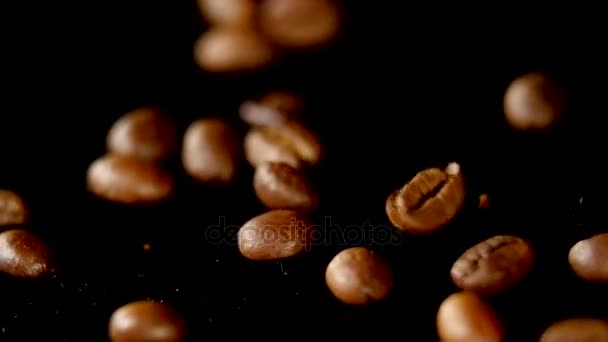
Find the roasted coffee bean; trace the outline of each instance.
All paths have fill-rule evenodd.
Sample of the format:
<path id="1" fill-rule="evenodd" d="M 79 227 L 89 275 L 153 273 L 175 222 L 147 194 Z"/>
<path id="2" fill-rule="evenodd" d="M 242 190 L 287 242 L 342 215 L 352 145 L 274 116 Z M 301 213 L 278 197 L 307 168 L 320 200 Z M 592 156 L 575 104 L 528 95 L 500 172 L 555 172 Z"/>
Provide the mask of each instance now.
<path id="1" fill-rule="evenodd" d="M 504 341 L 502 325 L 494 311 L 475 294 L 470 292 L 459 292 L 451 295 L 443 301 L 438 310 L 437 317 L 437 324 L 438 334 L 442 341 L 447 342 L 499 342 Z"/>
<path id="2" fill-rule="evenodd" d="M 309 218 L 300 213 L 290 210 L 274 210 L 255 217 L 244 224 L 238 232 L 238 246 L 241 253 L 244 257 L 253 260 L 269 260 L 282 259 L 292 257 L 304 252 L 310 248 L 312 243 L 312 235 L 314 227 Z"/>
<path id="3" fill-rule="evenodd" d="M 550 128 L 557 122 L 565 109 L 565 91 L 562 87 L 556 80 L 549 76 L 541 73 L 536 72 L 523 75 L 515 79 L 508 88 L 504 97 L 504 110 L 508 123 L 518 130 L 537 130 Z"/>
<path id="4" fill-rule="evenodd" d="M 203 182 L 212 182 L 222 184 L 231 184 L 236 177 L 238 166 L 242 157 L 242 143 L 236 131 L 229 123 L 219 119 L 200 119 L 194 122 L 189 126 L 184 135 L 182 151 L 182 163 L 185 171 L 192 177 Z"/>
<path id="5" fill-rule="evenodd" d="M 20 196 L 14 192 L 7 190 L 0 190 L 0 227 L 5 226 L 14 225 L 18 225 L 26 223 L 29 217 L 28 210 L 27 206 Z"/>
<path id="6" fill-rule="evenodd" d="M 316 209 L 318 202 L 318 195 L 315 187 L 306 177 L 302 172 L 285 163 L 275 162 L 267 162 L 257 167 L 254 176 L 254 189 L 259 200 L 266 206 L 271 209 L 290 209 L 307 212 Z"/>
<path id="7" fill-rule="evenodd" d="M 194 53 L 195 60 L 199 65 L 203 69 L 210 72 L 238 72 L 255 70 L 266 67 L 271 64 L 275 56 L 274 50 L 270 44 L 264 37 L 254 31 L 231 27 L 215 27 L 204 33 L 195 44 Z"/>
<path id="8" fill-rule="evenodd" d="M 401 230 L 413 233 L 426 233 L 435 231 L 450 222 L 459 211 L 463 205 L 465 197 L 465 186 L 460 167 L 457 163 L 450 163 L 444 172 L 435 167 L 417 173 L 412 180 L 400 189 L 392 193 L 388 198 L 385 206 L 388 217 L 392 224 Z"/>
<path id="9" fill-rule="evenodd" d="M 130 303 L 119 308 L 112 314 L 109 324 L 109 335 L 112 342 L 132 342 L 136 341 L 157 342 L 178 342 L 185 341 L 186 335 L 186 325 L 184 320 L 181 315 L 168 305 L 151 301 L 138 301 Z"/>
<path id="10" fill-rule="evenodd" d="M 490 200 L 488 195 L 487 194 L 483 194 L 479 196 L 479 203 L 478 205 L 480 209 L 486 209 L 490 207 Z"/>
<path id="11" fill-rule="evenodd" d="M 214 25 L 231 26 L 249 28 L 255 26 L 256 13 L 257 5 L 255 0 L 198 0 L 198 6 L 203 16 L 209 23 Z"/>
<path id="12" fill-rule="evenodd" d="M 508 290 L 520 282 L 531 270 L 534 258 L 532 250 L 528 243 L 521 238 L 503 235 L 499 235 L 486 240 L 468 249 L 454 264 L 451 270 L 451 276 L 455 284 L 462 289 L 472 291 L 482 295 L 494 295 Z"/>
<path id="13" fill-rule="evenodd" d="M 239 111 L 240 117 L 244 122 L 253 126 L 264 126 L 282 123 L 292 120 L 297 121 L 304 105 L 298 96 L 287 92 L 275 91 L 268 94 L 258 101 L 246 101 L 240 106 Z"/>
<path id="14" fill-rule="evenodd" d="M 260 22 L 263 32 L 272 39 L 275 43 L 284 47 L 293 48 L 307 48 L 330 42 L 335 38 L 340 28 L 341 20 L 340 10 L 332 0 L 263 0 L 260 6 Z"/>
<path id="15" fill-rule="evenodd" d="M 283 162 L 297 169 L 303 168 L 305 166 L 314 166 L 320 161 L 322 154 L 322 149 L 318 137 L 302 125 L 293 121 L 289 122 L 270 126 L 252 128 L 245 137 L 245 152 L 247 159 L 252 166 L 256 167 L 265 162 L 271 161 L 276 162 Z"/>
<path id="16" fill-rule="evenodd" d="M 570 319 L 558 322 L 547 328 L 540 338 L 539 342 L 603 342 L 608 341 L 608 323 L 604 320 L 580 318 L 578 319 Z"/>
<path id="17" fill-rule="evenodd" d="M 176 129 L 172 121 L 157 110 L 152 108 L 141 108 L 128 113 L 117 120 L 110 130 L 107 137 L 108 152 L 118 155 L 145 160 L 156 161 L 162 160 L 166 158 L 175 150 Z"/>
<path id="18" fill-rule="evenodd" d="M 608 282 L 608 233 L 603 233 L 578 242 L 570 249 L 568 258 L 572 269 L 577 275 L 583 279 L 594 282 Z"/>
<path id="19" fill-rule="evenodd" d="M 55 271 L 55 260 L 48 245 L 35 234 L 24 230 L 16 229 L 12 229 L 0 233 L 0 271 L 16 277 L 23 278 L 35 279 L 47 276 L 51 274 Z"/>
<path id="20" fill-rule="evenodd" d="M 126 204 L 133 204 L 157 202 L 165 199 L 172 194 L 174 185 L 171 175 L 167 173 L 154 162 L 139 160 L 111 154 L 107 154 L 94 161 L 90 166 L 87 173 L 87 182 L 89 191 L 97 196 L 111 201 L 120 202 Z"/>
<path id="21" fill-rule="evenodd" d="M 353 247 L 342 251 L 335 256 L 328 265 L 325 275 L 327 286 L 337 299 L 347 304 L 356 305 L 364 305 L 371 302 L 380 301 L 386 298 L 390 293 L 393 287 L 393 276 L 389 267 L 382 258 L 366 248 L 362 247 Z"/>

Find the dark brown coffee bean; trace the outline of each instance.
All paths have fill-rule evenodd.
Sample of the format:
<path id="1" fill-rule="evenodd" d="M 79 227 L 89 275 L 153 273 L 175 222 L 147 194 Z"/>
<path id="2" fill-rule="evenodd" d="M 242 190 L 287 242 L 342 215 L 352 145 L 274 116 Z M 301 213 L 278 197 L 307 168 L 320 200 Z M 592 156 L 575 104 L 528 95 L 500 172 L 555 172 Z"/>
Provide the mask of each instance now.
<path id="1" fill-rule="evenodd" d="M 256 12 L 257 6 L 255 0 L 198 0 L 198 5 L 202 15 L 209 23 L 215 25 L 240 27 L 249 28 L 255 26 Z"/>
<path id="2" fill-rule="evenodd" d="M 0 227 L 5 226 L 14 225 L 18 225 L 23 224 L 27 222 L 29 216 L 28 209 L 25 203 L 20 196 L 13 192 L 8 190 L 0 190 Z"/>
<path id="3" fill-rule="evenodd" d="M 234 180 L 236 176 L 239 163 L 242 156 L 242 143 L 235 129 L 228 123 L 219 119 L 199 119 L 191 124 L 186 131 L 184 135 L 182 153 L 182 163 L 185 171 L 192 177 L 203 182 L 210 182 L 222 184 L 231 184 Z"/>
<path id="4" fill-rule="evenodd" d="M 314 227 L 309 218 L 300 213 L 290 210 L 274 210 L 255 217 L 244 224 L 239 231 L 238 236 L 238 244 L 241 254 L 245 257 L 252 260 L 271 260 L 287 258 L 298 255 L 310 248 L 312 242 L 311 238 Z"/>
<path id="5" fill-rule="evenodd" d="M 316 189 L 313 185 L 302 172 L 284 163 L 276 162 L 267 162 L 257 167 L 254 176 L 254 189 L 259 200 L 266 206 L 271 209 L 290 209 L 307 212 L 316 209 L 318 202 L 318 195 Z"/>
<path id="6" fill-rule="evenodd" d="M 483 194 L 479 196 L 479 205 L 478 205 L 480 209 L 486 209 L 490 207 L 490 200 L 488 195 L 487 194 Z"/>
<path id="7" fill-rule="evenodd" d="M 459 292 L 451 295 L 443 301 L 438 310 L 437 317 L 437 324 L 438 334 L 442 341 L 451 342 L 500 342 L 504 341 L 502 324 L 493 309 L 486 304 L 476 294 L 469 292 Z"/>
<path id="8" fill-rule="evenodd" d="M 504 111 L 508 122 L 515 128 L 521 130 L 537 130 L 550 128 L 558 121 L 565 108 L 565 92 L 561 85 L 549 76 L 541 73 L 530 73 L 519 77 L 513 81 L 505 93 L 504 102 Z"/>
<path id="9" fill-rule="evenodd" d="M 297 169 L 307 166 L 314 166 L 320 161 L 322 154 L 322 149 L 319 140 L 315 135 L 302 125 L 293 121 L 285 123 L 269 126 L 252 128 L 245 137 L 245 152 L 247 159 L 252 166 L 256 167 L 265 162 L 283 162 Z"/>
<path id="10" fill-rule="evenodd" d="M 389 266 L 385 263 L 383 259 L 369 250 L 363 247 L 353 247 L 342 251 L 333 258 L 326 269 L 325 277 L 327 286 L 337 299 L 347 304 L 356 305 L 364 305 L 371 302 L 380 301 L 386 298 L 390 293 L 393 287 L 393 276 Z"/>
<path id="11" fill-rule="evenodd" d="M 608 341 L 608 323 L 604 320 L 580 318 L 578 319 L 569 319 L 555 323 L 546 329 L 540 338 L 539 342 L 603 342 Z"/>
<path id="12" fill-rule="evenodd" d="M 169 305 L 151 301 L 136 301 L 118 308 L 112 315 L 109 324 L 109 335 L 112 342 L 132 342 L 136 341 L 157 342 L 180 342 L 185 341 L 186 335 L 186 325 L 184 319 Z"/>
<path id="13" fill-rule="evenodd" d="M 486 240 L 468 249 L 454 264 L 451 270 L 451 276 L 455 284 L 462 289 L 472 291 L 482 295 L 494 295 L 508 290 L 520 282 L 531 270 L 534 258 L 532 250 L 528 243 L 521 238 L 503 235 L 499 235 Z"/>
<path id="14" fill-rule="evenodd" d="M 152 108 L 141 108 L 128 113 L 117 120 L 108 133 L 107 140 L 108 152 L 115 154 L 144 160 L 157 161 L 167 158 L 175 149 L 176 129 L 173 122 L 162 114 L 157 110 Z"/>
<path id="15" fill-rule="evenodd" d="M 392 193 L 387 200 L 385 206 L 388 217 L 393 225 L 401 230 L 413 233 L 426 233 L 435 231 L 450 222 L 463 206 L 465 195 L 465 187 L 463 177 L 460 170 L 460 166 L 456 163 L 450 163 L 444 172 L 434 167 L 420 172 L 408 183 L 400 189 Z"/>
<path id="16" fill-rule="evenodd" d="M 603 233 L 578 242 L 570 249 L 568 258 L 571 267 L 577 275 L 583 279 L 594 282 L 608 282 L 608 233 Z"/>
<path id="17" fill-rule="evenodd" d="M 255 126 L 265 126 L 282 123 L 292 120 L 298 120 L 303 107 L 303 103 L 298 96 L 286 92 L 276 91 L 268 94 L 258 101 L 246 101 L 240 106 L 239 113 L 242 120 L 248 124 Z"/>
<path id="18" fill-rule="evenodd" d="M 55 262 L 50 250 L 46 243 L 33 233 L 24 230 L 14 229 L 0 233 L 0 271 L 16 277 L 34 279 L 44 277 L 52 274 L 55 270 Z"/>
<path id="19" fill-rule="evenodd" d="M 172 194 L 174 185 L 172 177 L 162 169 L 154 162 L 133 159 L 116 155 L 108 154 L 94 161 L 90 166 L 87 173 L 87 179 L 88 189 L 95 195 L 108 200 L 128 204 L 150 203 L 160 201 L 165 199 Z"/>

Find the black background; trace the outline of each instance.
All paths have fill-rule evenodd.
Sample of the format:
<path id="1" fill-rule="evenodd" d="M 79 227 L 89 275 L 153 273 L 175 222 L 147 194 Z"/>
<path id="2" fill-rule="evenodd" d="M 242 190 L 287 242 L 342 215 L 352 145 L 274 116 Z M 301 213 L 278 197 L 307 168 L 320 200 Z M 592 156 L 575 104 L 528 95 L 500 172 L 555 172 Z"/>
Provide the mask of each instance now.
<path id="1" fill-rule="evenodd" d="M 162 299 L 177 306 L 190 321 L 194 340 L 248 336 L 265 338 L 343 336 L 362 336 L 367 333 L 398 334 L 407 341 L 435 341 L 435 313 L 441 300 L 456 290 L 448 278 L 450 265 L 468 246 L 500 232 L 529 238 L 537 253 L 537 264 L 525 284 L 493 302 L 508 328 L 509 341 L 533 341 L 551 321 L 574 316 L 605 316 L 605 288 L 577 281 L 567 266 L 567 251 L 573 243 L 602 230 L 603 183 L 603 126 L 606 68 L 602 32 L 590 9 L 578 16 L 573 9 L 557 14 L 553 10 L 457 8 L 398 8 L 398 2 L 367 3 L 350 1 L 344 5 L 347 20 L 344 34 L 332 49 L 292 56 L 268 73 L 226 77 L 203 74 L 192 62 L 192 43 L 205 28 L 194 3 L 127 1 L 89 4 L 54 4 L 2 9 L 7 19 L 1 119 L 2 158 L 0 185 L 22 193 L 32 208 L 31 228 L 49 240 L 59 252 L 62 269 L 56 278 L 40 282 L 27 282 L 1 277 L 0 337 L 4 340 L 89 341 L 106 340 L 107 320 L 114 309 L 130 301 L 147 298 Z M 322 206 L 317 217 L 322 224 L 327 216 L 337 226 L 390 225 L 383 210 L 386 197 L 421 169 L 459 161 L 468 183 L 468 206 L 450 227 L 432 236 L 404 237 L 393 231 L 400 244 L 354 243 L 371 245 L 393 265 L 397 287 L 388 302 L 367 308 L 351 308 L 338 303 L 324 286 L 324 269 L 333 255 L 346 246 L 337 243 L 322 245 L 299 259 L 280 262 L 258 263 L 244 260 L 233 243 L 213 244 L 205 241 L 205 228 L 220 223 L 236 226 L 264 211 L 251 190 L 252 169 L 244 164 L 238 187 L 230 190 L 209 189 L 193 184 L 174 161 L 169 165 L 180 178 L 176 197 L 155 208 L 124 208 L 96 199 L 86 192 L 84 175 L 90 162 L 104 153 L 105 135 L 113 121 L 132 108 L 149 104 L 160 106 L 175 117 L 183 130 L 194 118 L 221 114 L 245 132 L 235 110 L 242 100 L 275 88 L 293 89 L 306 96 L 306 123 L 319 134 L 327 149 L 325 163 L 313 174 L 322 194 Z M 549 134 L 525 135 L 511 131 L 502 117 L 502 96 L 509 82 L 519 73 L 543 69 L 557 74 L 569 88 L 571 107 L 560 128 Z M 493 209 L 482 214 L 476 208 L 478 194 L 490 193 Z M 154 246 L 150 252 L 142 249 L 146 241 Z"/>

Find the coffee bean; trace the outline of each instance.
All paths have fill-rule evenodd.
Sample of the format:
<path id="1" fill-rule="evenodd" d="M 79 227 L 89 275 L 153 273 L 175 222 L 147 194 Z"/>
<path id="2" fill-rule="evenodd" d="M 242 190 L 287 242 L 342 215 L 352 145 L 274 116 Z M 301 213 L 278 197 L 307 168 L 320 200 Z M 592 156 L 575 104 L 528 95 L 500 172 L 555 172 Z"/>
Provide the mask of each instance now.
<path id="1" fill-rule="evenodd" d="M 603 342 L 608 341 L 608 323 L 604 320 L 580 318 L 578 319 L 569 319 L 555 323 L 546 329 L 540 338 L 539 342 Z"/>
<path id="2" fill-rule="evenodd" d="M 266 126 L 280 123 L 284 123 L 290 120 L 298 120 L 301 111 L 303 106 L 302 102 L 298 96 L 286 92 L 276 91 L 268 94 L 258 101 L 246 101 L 240 106 L 239 110 L 240 118 L 246 123 L 253 126 Z"/>
<path id="3" fill-rule="evenodd" d="M 176 129 L 173 122 L 162 114 L 157 110 L 152 108 L 141 108 L 128 113 L 117 120 L 108 133 L 107 140 L 108 152 L 115 154 L 144 160 L 157 161 L 167 158 L 175 149 Z"/>
<path id="4" fill-rule="evenodd" d="M 481 209 L 488 209 L 490 206 L 490 200 L 488 195 L 487 194 L 483 194 L 479 196 L 479 202 L 478 207 Z"/>
<path id="5" fill-rule="evenodd" d="M 438 309 L 437 318 L 437 324 L 438 334 L 442 341 L 457 342 L 471 342 L 475 341 L 492 342 L 499 342 L 504 341 L 502 325 L 499 320 L 493 309 L 483 302 L 476 294 L 469 292 L 459 292 L 451 295 L 444 300 Z"/>
<path id="6" fill-rule="evenodd" d="M 94 161 L 90 166 L 87 173 L 87 184 L 90 191 L 97 196 L 111 201 L 120 202 L 126 204 L 132 204 L 158 202 L 165 199 L 172 194 L 174 185 L 172 177 L 161 168 L 157 164 L 153 162 L 134 159 L 111 154 L 107 154 Z"/>
<path id="7" fill-rule="evenodd" d="M 410 182 L 400 189 L 392 193 L 388 198 L 385 205 L 387 215 L 392 224 L 401 230 L 413 233 L 426 233 L 435 231 L 450 222 L 463 206 L 465 195 L 465 187 L 463 177 L 458 164 L 450 163 L 444 172 L 437 168 L 430 168 L 416 174 Z"/>
<path id="8" fill-rule="evenodd" d="M 364 305 L 371 302 L 380 301 L 386 298 L 390 293 L 393 287 L 393 276 L 389 266 L 385 263 L 383 259 L 366 248 L 362 247 L 353 247 L 342 251 L 333 258 L 326 269 L 325 278 L 328 287 L 335 297 L 346 304 L 357 305 Z"/>
<path id="9" fill-rule="evenodd" d="M 576 274 L 583 279 L 595 282 L 608 282 L 608 233 L 603 233 L 578 242 L 570 249 L 568 257 L 571 267 Z"/>
<path id="10" fill-rule="evenodd" d="M 256 167 L 265 162 L 271 161 L 276 162 L 283 162 L 297 169 L 307 166 L 313 167 L 320 161 L 322 154 L 322 148 L 319 140 L 315 135 L 302 125 L 293 121 L 285 123 L 269 126 L 252 128 L 245 137 L 245 152 L 247 159 L 252 166 Z"/>
<path id="11" fill-rule="evenodd" d="M 119 308 L 112 314 L 109 324 L 109 335 L 112 342 L 131 342 L 135 341 L 158 342 L 178 342 L 185 341 L 186 335 L 186 325 L 184 320 L 178 312 L 168 305 L 151 301 L 138 301 L 130 303 Z"/>
<path id="12" fill-rule="evenodd" d="M 14 225 L 18 225 L 23 224 L 27 222 L 29 216 L 27 207 L 25 203 L 19 195 L 14 192 L 7 190 L 0 190 L 0 227 L 5 226 Z"/>
<path id="13" fill-rule="evenodd" d="M 468 249 L 454 264 L 451 270 L 451 276 L 455 284 L 462 289 L 472 291 L 482 295 L 493 295 L 506 291 L 520 282 L 531 270 L 534 258 L 532 250 L 528 243 L 521 238 L 503 235 L 499 235 L 486 240 Z"/>
<path id="14" fill-rule="evenodd" d="M 536 72 L 523 75 L 517 78 L 511 83 L 506 92 L 504 98 L 504 110 L 508 123 L 518 130 L 537 130 L 550 128 L 558 121 L 565 108 L 565 91 L 560 84 L 550 76 Z"/>
<path id="15" fill-rule="evenodd" d="M 198 0 L 198 5 L 202 15 L 209 23 L 214 25 L 231 26 L 249 28 L 255 26 L 256 12 L 257 6 L 255 0 Z"/>
<path id="16" fill-rule="evenodd" d="M 234 180 L 236 176 L 239 163 L 242 156 L 242 143 L 235 129 L 228 123 L 219 119 L 199 119 L 191 124 L 187 129 L 184 135 L 182 153 L 182 163 L 185 171 L 192 177 L 203 182 L 213 182 L 221 184 L 231 184 Z"/>
<path id="17" fill-rule="evenodd" d="M 257 167 L 254 176 L 254 189 L 259 200 L 266 206 L 271 209 L 290 209 L 307 212 L 316 209 L 318 202 L 318 195 L 315 188 L 302 172 L 284 163 L 276 162 L 267 162 Z"/>
<path id="18" fill-rule="evenodd" d="M 44 277 L 52 274 L 55 270 L 55 262 L 50 249 L 45 242 L 33 233 L 24 230 L 16 229 L 12 229 L 0 233 L 0 271 L 16 277 L 34 279 Z"/>
<path id="19" fill-rule="evenodd" d="M 252 260 L 272 260 L 292 257 L 302 253 L 310 248 L 312 241 L 313 225 L 309 218 L 300 213 L 290 210 L 279 210 L 281 209 L 268 212 L 255 217 L 244 224 L 240 229 L 238 233 L 238 244 L 241 254 L 245 257 Z"/>

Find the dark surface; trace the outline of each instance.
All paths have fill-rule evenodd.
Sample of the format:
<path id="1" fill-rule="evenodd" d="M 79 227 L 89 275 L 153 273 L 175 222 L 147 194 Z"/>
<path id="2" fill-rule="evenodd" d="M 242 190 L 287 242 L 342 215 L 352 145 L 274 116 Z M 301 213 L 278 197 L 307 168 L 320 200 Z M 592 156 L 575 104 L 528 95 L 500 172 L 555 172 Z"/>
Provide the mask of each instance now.
<path id="1" fill-rule="evenodd" d="M 203 27 L 193 4 L 166 1 L 162 4 L 132 1 L 128 4 L 107 2 L 69 8 L 41 7 L 3 11 L 17 21 L 10 27 L 1 120 L 3 153 L 0 186 L 21 192 L 32 208 L 33 219 L 29 228 L 47 238 L 60 253 L 62 272 L 53 280 L 31 283 L 1 277 L 0 335 L 3 341 L 24 341 L 42 337 L 46 341 L 104 341 L 109 315 L 118 305 L 149 297 L 170 302 L 187 315 L 196 341 L 249 335 L 272 339 L 293 336 L 321 337 L 331 333 L 358 336 L 373 332 L 401 334 L 405 340 L 434 341 L 435 313 L 440 302 L 456 289 L 449 280 L 449 267 L 466 248 L 499 232 L 529 238 L 538 255 L 533 272 L 522 287 L 492 302 L 506 323 L 511 341 L 535 341 L 546 324 L 565 317 L 606 315 L 605 286 L 592 286 L 575 279 L 567 265 L 567 251 L 574 242 L 604 230 L 602 214 L 604 203 L 602 118 L 605 113 L 605 52 L 590 16 L 561 18 L 549 13 L 494 17 L 467 11 L 373 8 L 351 1 L 349 27 L 341 42 L 329 51 L 297 56 L 269 74 L 227 78 L 204 75 L 191 63 L 191 45 Z M 196 117 L 217 113 L 237 122 L 236 105 L 245 98 L 274 87 L 288 87 L 306 94 L 308 124 L 321 136 L 328 150 L 325 162 L 314 175 L 323 199 L 318 219 L 328 230 L 389 225 L 384 210 L 385 197 L 423 168 L 460 161 L 469 185 L 468 207 L 450 227 L 431 236 L 404 237 L 393 231 L 395 243 L 351 242 L 370 245 L 389 260 L 397 277 L 397 287 L 390 301 L 370 308 L 349 308 L 337 302 L 323 285 L 326 263 L 346 245 L 335 240 L 295 260 L 265 263 L 246 261 L 239 254 L 233 240 L 214 244 L 205 239 L 207 229 L 222 222 L 229 232 L 264 210 L 253 195 L 250 166 L 245 165 L 237 189 L 220 191 L 193 185 L 175 162 L 171 165 L 180 177 L 177 197 L 155 208 L 124 208 L 95 199 L 85 191 L 84 176 L 89 163 L 104 152 L 105 134 L 116 117 L 137 106 L 154 103 L 173 113 L 183 128 Z M 561 77 L 572 92 L 570 112 L 559 131 L 539 136 L 518 135 L 508 129 L 501 114 L 502 94 L 513 76 L 532 69 L 547 69 Z M 478 194 L 489 192 L 493 209 L 484 215 L 475 208 Z M 152 243 L 151 251 L 142 250 L 145 242 Z M 585 208 L 577 205 L 583 195 Z"/>

